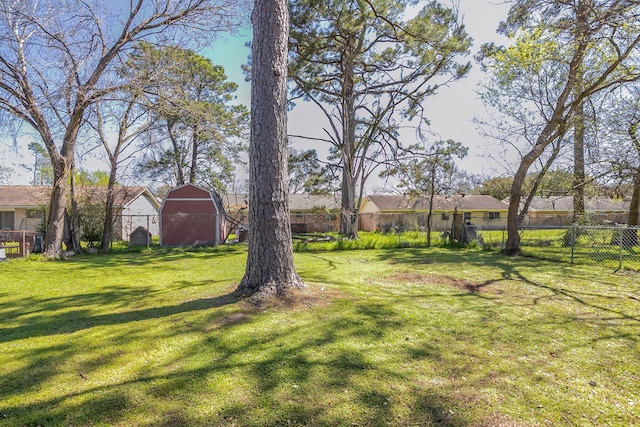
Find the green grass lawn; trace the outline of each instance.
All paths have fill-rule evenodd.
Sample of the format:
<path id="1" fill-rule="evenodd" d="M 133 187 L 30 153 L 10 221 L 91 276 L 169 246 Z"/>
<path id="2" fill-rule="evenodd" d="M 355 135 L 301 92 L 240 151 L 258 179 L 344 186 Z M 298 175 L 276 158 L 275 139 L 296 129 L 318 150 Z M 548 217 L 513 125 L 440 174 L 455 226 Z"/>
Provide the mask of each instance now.
<path id="1" fill-rule="evenodd" d="M 0 426 L 345 426 L 640 426 L 640 273 L 549 262 L 530 258 L 508 258 L 493 252 L 436 248 L 383 249 L 295 253 L 296 267 L 309 288 L 286 301 L 258 306 L 229 297 L 244 273 L 245 249 L 158 250 L 77 257 L 49 263 L 38 258 L 0 263 Z"/>

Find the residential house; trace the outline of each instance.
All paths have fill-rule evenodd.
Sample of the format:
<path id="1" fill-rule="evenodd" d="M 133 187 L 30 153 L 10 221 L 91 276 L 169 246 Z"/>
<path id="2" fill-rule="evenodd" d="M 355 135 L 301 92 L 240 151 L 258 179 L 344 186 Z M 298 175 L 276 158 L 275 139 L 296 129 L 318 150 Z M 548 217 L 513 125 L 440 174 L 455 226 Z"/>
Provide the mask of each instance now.
<path id="1" fill-rule="evenodd" d="M 338 197 L 303 194 L 289 194 L 289 205 L 291 226 L 294 233 L 321 232 L 339 231 L 340 209 L 340 200 Z M 224 194 L 222 197 L 228 216 L 231 217 L 231 227 L 237 227 L 248 226 L 248 194 Z"/>
<path id="2" fill-rule="evenodd" d="M 341 201 L 339 197 L 303 194 L 289 194 L 289 206 L 290 210 L 292 231 L 301 233 L 310 232 L 330 232 L 339 230 Z"/>
<path id="3" fill-rule="evenodd" d="M 51 187 L 33 186 L 0 186 L 0 229 L 17 230 L 37 231 L 42 228 L 51 193 Z"/>
<path id="4" fill-rule="evenodd" d="M 573 219 L 573 196 L 535 196 L 532 200 L 524 220 L 524 225 L 537 226 L 562 226 L 571 224 Z M 585 197 L 585 214 L 589 222 L 594 223 L 605 222 L 626 223 L 630 204 L 629 200 L 613 199 L 605 197 Z M 524 198 L 521 202 L 521 209 L 524 203 Z"/>
<path id="5" fill-rule="evenodd" d="M 0 229 L 39 231 L 43 230 L 45 226 L 44 222 L 48 207 L 52 189 L 46 186 L 0 186 Z M 160 203 L 147 187 L 140 187 L 118 186 L 115 190 L 115 206 L 116 210 L 114 226 L 114 239 L 126 239 L 137 227 L 141 226 L 149 230 L 152 234 L 157 235 L 159 231 L 158 214 Z M 80 205 L 102 206 L 105 202 L 107 187 L 79 187 L 78 192 L 78 198 Z"/>
<path id="6" fill-rule="evenodd" d="M 363 231 L 373 231 L 414 230 L 426 228 L 430 201 L 429 197 L 413 197 L 405 195 L 371 195 L 364 199 L 360 209 L 360 220 L 359 229 Z M 454 211 L 463 215 L 464 222 L 485 228 L 506 226 L 506 221 L 508 206 L 504 203 L 489 195 L 435 195 L 433 201 L 431 224 L 431 230 L 446 231 L 451 229 Z"/>

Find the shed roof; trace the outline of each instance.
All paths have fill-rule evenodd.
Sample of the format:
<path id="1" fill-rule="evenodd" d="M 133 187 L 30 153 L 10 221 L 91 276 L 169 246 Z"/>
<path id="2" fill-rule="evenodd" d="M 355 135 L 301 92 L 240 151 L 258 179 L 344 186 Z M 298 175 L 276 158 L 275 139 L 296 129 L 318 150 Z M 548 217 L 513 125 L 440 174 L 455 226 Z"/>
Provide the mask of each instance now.
<path id="1" fill-rule="evenodd" d="M 491 196 L 485 195 L 434 195 L 433 210 L 452 211 L 456 208 L 461 211 L 470 210 L 495 211 L 507 210 L 508 206 L 504 203 Z M 429 197 L 412 197 L 405 195 L 371 195 L 366 198 L 364 203 L 371 203 L 377 207 L 379 211 L 429 211 Z"/>
<path id="2" fill-rule="evenodd" d="M 52 187 L 48 186 L 0 186 L 0 207 L 7 208 L 35 208 L 49 205 L 49 199 L 51 195 Z M 145 195 L 157 209 L 161 205 L 153 194 L 145 187 L 139 186 L 118 186 L 114 188 L 115 194 L 115 205 L 122 208 L 127 206 L 141 195 Z M 94 186 L 90 187 L 78 187 L 78 197 L 88 197 L 92 202 L 100 203 L 106 200 L 107 187 Z"/>
<path id="3" fill-rule="evenodd" d="M 220 213 L 224 214 L 224 206 L 218 193 L 189 183 L 170 189 L 165 196 L 161 208 L 163 214 L 182 213 L 194 213 L 198 212 L 209 213 Z"/>

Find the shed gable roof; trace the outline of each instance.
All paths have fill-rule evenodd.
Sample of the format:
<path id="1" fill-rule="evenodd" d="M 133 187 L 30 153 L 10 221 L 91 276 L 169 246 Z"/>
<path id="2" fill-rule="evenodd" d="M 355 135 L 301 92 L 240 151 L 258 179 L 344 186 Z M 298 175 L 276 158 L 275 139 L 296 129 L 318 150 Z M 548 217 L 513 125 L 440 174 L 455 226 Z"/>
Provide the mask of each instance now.
<path id="1" fill-rule="evenodd" d="M 168 191 L 162 203 L 161 210 L 163 214 L 184 213 L 215 213 L 225 214 L 224 206 L 220 197 L 216 192 L 205 189 L 189 183 L 172 189 Z"/>
<path id="2" fill-rule="evenodd" d="M 180 186 L 173 188 L 167 192 L 165 199 L 180 198 L 207 199 L 214 200 L 211 192 L 205 189 L 192 184 L 185 184 Z"/>

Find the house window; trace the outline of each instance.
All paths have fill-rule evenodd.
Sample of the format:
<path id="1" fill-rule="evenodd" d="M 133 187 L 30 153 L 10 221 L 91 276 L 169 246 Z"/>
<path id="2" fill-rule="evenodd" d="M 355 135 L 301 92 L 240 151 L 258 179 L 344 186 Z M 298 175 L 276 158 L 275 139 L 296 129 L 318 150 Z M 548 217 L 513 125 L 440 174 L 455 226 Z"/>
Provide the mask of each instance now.
<path id="1" fill-rule="evenodd" d="M 488 219 L 491 220 L 499 220 L 500 218 L 500 212 L 488 212 Z"/>
<path id="2" fill-rule="evenodd" d="M 40 209 L 27 209 L 26 214 L 27 218 L 32 219 L 39 219 L 43 220 L 45 214 L 44 210 Z"/>
<path id="3" fill-rule="evenodd" d="M 442 212 L 441 216 L 441 220 L 444 221 L 448 221 L 450 218 L 450 214 L 447 212 Z"/>
<path id="4" fill-rule="evenodd" d="M 463 217 L 463 218 L 465 222 L 467 221 L 471 221 L 471 212 L 464 212 Z"/>
<path id="5" fill-rule="evenodd" d="M 14 228 L 14 212 L 12 211 L 3 211 L 5 212 L 0 212 L 0 229 L 8 229 L 13 230 Z"/>
<path id="6" fill-rule="evenodd" d="M 337 220 L 337 216 L 334 214 L 325 214 L 324 216 L 324 220 L 328 222 Z"/>

